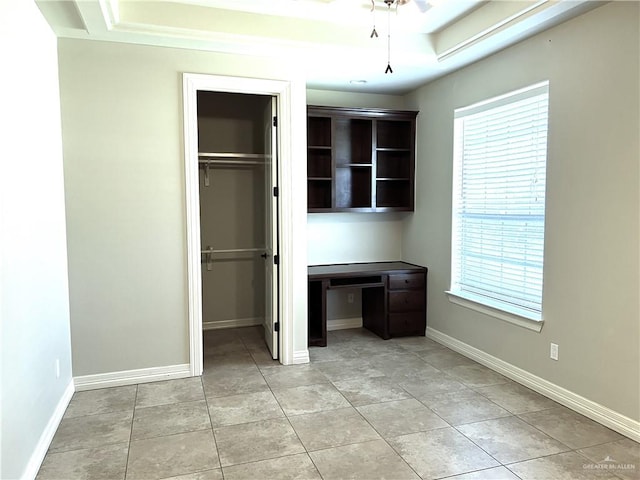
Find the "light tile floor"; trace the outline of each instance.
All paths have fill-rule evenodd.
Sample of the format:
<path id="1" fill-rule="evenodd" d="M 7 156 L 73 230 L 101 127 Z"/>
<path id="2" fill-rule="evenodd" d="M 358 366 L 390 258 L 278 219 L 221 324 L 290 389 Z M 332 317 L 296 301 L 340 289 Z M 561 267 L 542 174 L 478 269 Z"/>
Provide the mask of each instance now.
<path id="1" fill-rule="evenodd" d="M 383 341 L 364 329 L 329 332 L 328 348 L 310 348 L 311 364 L 285 367 L 270 359 L 259 328 L 205 332 L 205 373 L 200 377 L 75 393 L 54 438 L 37 479 L 155 479 L 170 478 L 186 480 L 243 479 L 481 479 L 640 479 L 640 445 L 422 336 Z"/>

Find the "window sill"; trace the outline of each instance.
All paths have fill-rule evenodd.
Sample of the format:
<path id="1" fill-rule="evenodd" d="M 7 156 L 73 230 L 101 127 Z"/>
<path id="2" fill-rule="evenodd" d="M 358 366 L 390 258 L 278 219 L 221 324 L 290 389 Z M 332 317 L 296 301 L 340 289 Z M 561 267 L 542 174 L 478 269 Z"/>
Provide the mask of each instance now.
<path id="1" fill-rule="evenodd" d="M 450 291 L 446 291 L 449 301 L 453 303 L 501 320 L 536 332 L 541 332 L 544 322 L 541 320 L 536 320 L 485 305 L 474 300 Z"/>

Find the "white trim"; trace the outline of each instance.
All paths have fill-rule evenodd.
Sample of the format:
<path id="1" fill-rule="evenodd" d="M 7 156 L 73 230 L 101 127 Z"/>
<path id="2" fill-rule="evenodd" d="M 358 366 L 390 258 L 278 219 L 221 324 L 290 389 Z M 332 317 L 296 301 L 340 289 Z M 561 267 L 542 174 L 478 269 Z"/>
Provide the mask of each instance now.
<path id="1" fill-rule="evenodd" d="M 299 351 L 295 351 L 293 355 L 293 359 L 292 364 L 305 364 L 310 362 L 309 350 L 307 349 Z"/>
<path id="2" fill-rule="evenodd" d="M 203 321 L 203 330 L 212 330 L 234 328 L 239 328 L 263 325 L 264 321 L 264 317 L 247 317 L 249 318 L 230 319 L 226 320 L 214 321 Z"/>
<path id="3" fill-rule="evenodd" d="M 549 81 L 547 80 L 513 91 L 480 101 L 464 107 L 454 109 L 454 119 L 462 118 L 479 114 L 498 107 L 501 107 L 530 98 L 549 94 Z"/>
<path id="4" fill-rule="evenodd" d="M 363 326 L 363 321 L 361 317 L 356 317 L 352 318 L 328 319 L 327 322 L 327 331 L 341 330 L 346 329 L 359 328 Z"/>
<path id="5" fill-rule="evenodd" d="M 74 4 L 83 22 L 86 32 L 90 35 L 104 35 L 114 26 L 110 23 L 109 14 L 103 1 L 99 1 L 95 2 L 77 1 Z"/>
<path id="6" fill-rule="evenodd" d="M 35 479 L 45 457 L 52 440 L 75 391 L 74 387 L 74 383 L 71 378 L 38 441 L 21 476 L 21 480 Z"/>
<path id="7" fill-rule="evenodd" d="M 278 119 L 278 149 L 279 223 L 280 286 L 279 290 L 280 318 L 280 362 L 287 365 L 294 362 L 293 333 L 296 303 L 293 293 L 295 286 L 294 280 L 295 264 L 293 256 L 295 227 L 294 208 L 294 177 L 295 165 L 293 160 L 294 144 L 299 141 L 292 136 L 293 96 L 301 94 L 295 90 L 302 88 L 302 82 L 295 86 L 290 81 L 185 73 L 183 77 L 185 172 L 187 246 L 188 305 L 190 352 L 190 371 L 192 376 L 201 375 L 203 358 L 202 349 L 202 304 L 200 250 L 199 189 L 197 151 L 197 91 L 214 91 L 277 96 Z"/>
<path id="8" fill-rule="evenodd" d="M 444 345 L 531 389 L 569 408 L 630 438 L 635 441 L 640 443 L 640 422 L 630 418 L 602 405 L 588 399 L 524 370 L 428 326 L 425 333 L 427 337 Z"/>
<path id="9" fill-rule="evenodd" d="M 542 320 L 538 321 L 524 317 L 479 303 L 469 298 L 466 298 L 457 293 L 450 291 L 445 291 L 450 302 L 495 318 L 536 332 L 541 332 L 544 323 Z"/>
<path id="10" fill-rule="evenodd" d="M 484 38 L 495 32 L 500 28 L 512 22 L 547 3 L 550 0 L 539 0 L 538 2 L 529 5 L 522 10 L 494 24 L 482 31 L 462 41 L 436 56 L 438 62 L 442 61 L 468 46 L 478 42 Z"/>
<path id="11" fill-rule="evenodd" d="M 200 239 L 199 204 L 198 151 L 197 116 L 197 79 L 185 74 L 183 78 L 184 137 L 185 159 L 185 180 L 187 243 L 187 272 L 188 294 L 189 341 L 190 349 L 190 372 L 192 376 L 200 376 L 203 370 L 202 323 L 202 296 L 200 255 L 201 249 Z"/>
<path id="12" fill-rule="evenodd" d="M 184 378 L 191 376 L 189 364 L 179 364 L 160 367 L 154 367 L 89 375 L 74 377 L 74 381 L 76 391 L 81 391 L 143 383 Z"/>

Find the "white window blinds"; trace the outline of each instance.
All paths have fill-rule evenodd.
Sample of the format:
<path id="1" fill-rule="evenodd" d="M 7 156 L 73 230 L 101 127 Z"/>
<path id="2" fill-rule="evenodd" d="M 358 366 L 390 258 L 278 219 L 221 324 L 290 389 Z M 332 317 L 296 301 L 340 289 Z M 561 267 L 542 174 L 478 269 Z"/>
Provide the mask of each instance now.
<path id="1" fill-rule="evenodd" d="M 455 111 L 452 255 L 452 278 L 451 293 L 476 302 L 533 320 L 542 320 L 542 297 L 548 110 L 548 81 L 518 91 Z"/>

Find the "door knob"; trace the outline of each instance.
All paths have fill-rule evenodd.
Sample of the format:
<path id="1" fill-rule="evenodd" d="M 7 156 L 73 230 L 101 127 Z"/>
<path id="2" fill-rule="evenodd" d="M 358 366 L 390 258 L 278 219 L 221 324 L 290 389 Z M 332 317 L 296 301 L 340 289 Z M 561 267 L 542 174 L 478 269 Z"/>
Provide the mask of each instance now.
<path id="1" fill-rule="evenodd" d="M 260 256 L 265 259 L 269 256 L 268 255 L 266 252 L 260 255 Z"/>

